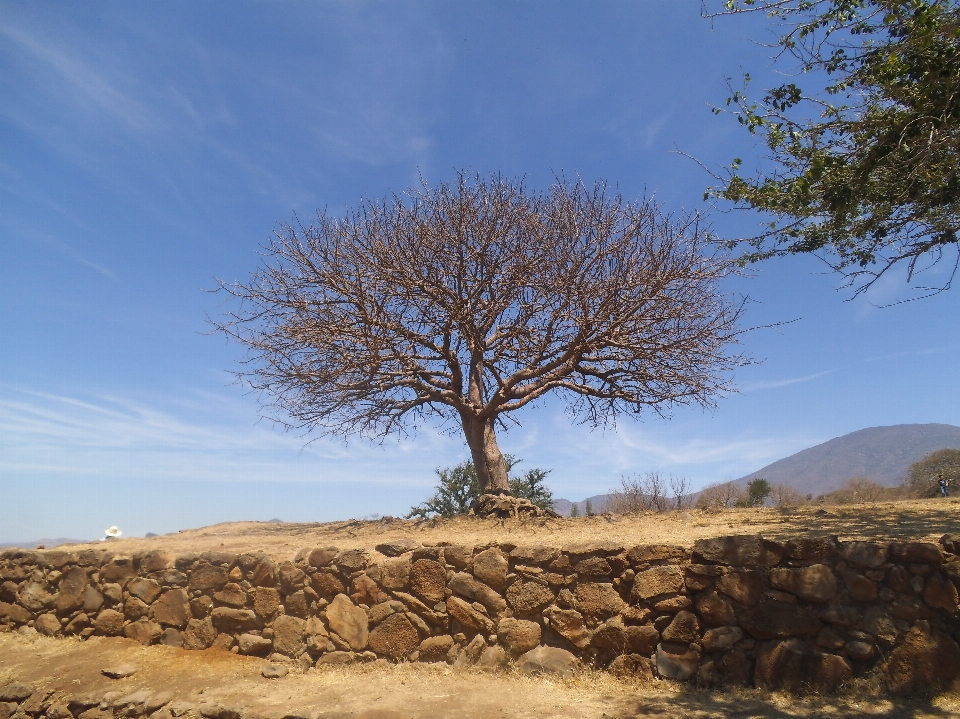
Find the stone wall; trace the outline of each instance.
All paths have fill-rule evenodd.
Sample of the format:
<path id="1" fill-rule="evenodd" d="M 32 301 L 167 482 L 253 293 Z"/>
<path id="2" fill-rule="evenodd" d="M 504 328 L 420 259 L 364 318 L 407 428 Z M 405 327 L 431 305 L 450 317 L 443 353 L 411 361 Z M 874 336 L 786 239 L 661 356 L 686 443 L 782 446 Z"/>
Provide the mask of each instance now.
<path id="1" fill-rule="evenodd" d="M 693 549 L 666 545 L 623 546 L 604 542 L 562 548 L 496 543 L 473 547 L 448 544 L 427 547 L 406 539 L 379 545 L 374 552 L 323 547 L 302 549 L 293 561 L 277 562 L 263 555 L 208 552 L 171 557 L 158 550 L 130 556 L 111 549 L 74 551 L 7 551 L 0 553 L 0 629 L 68 636 L 122 635 L 145 644 L 159 643 L 199 650 L 211 647 L 308 666 L 377 660 L 439 662 L 494 668 L 515 660 L 525 670 L 570 672 L 578 662 L 622 674 L 696 681 L 706 685 L 753 685 L 797 691 L 830 691 L 851 678 L 875 672 L 895 694 L 960 686 L 960 555 L 960 536 L 946 535 L 940 543 L 846 542 L 823 536 L 780 543 L 749 535 L 698 540 Z"/>

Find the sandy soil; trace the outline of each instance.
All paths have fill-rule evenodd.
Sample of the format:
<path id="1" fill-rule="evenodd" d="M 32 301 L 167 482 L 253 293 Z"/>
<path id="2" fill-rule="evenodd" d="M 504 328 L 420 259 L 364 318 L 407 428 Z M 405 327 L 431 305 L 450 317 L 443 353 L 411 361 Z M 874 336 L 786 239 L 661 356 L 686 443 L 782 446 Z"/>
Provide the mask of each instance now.
<path id="1" fill-rule="evenodd" d="M 476 719 L 498 717 L 625 719 L 629 717 L 755 718 L 870 717 L 928 719 L 960 716 L 960 696 L 952 695 L 903 701 L 877 697 L 870 687 L 855 687 L 840 697 L 809 697 L 805 699 L 757 691 L 708 692 L 667 681 L 639 684 L 588 671 L 569 679 L 521 676 L 513 673 L 485 674 L 475 670 L 455 670 L 445 665 L 373 665 L 336 669 L 311 670 L 272 680 L 260 677 L 263 661 L 216 650 L 193 652 L 163 646 L 145 647 L 123 638 L 93 638 L 85 642 L 6 633 L 0 635 L 0 686 L 9 681 L 22 681 L 73 696 L 117 691 L 119 697 L 138 690 L 173 692 L 173 701 L 208 702 L 245 707 L 247 719 L 282 719 L 290 716 L 311 719 Z M 136 664 L 140 671 L 127 679 L 111 680 L 101 674 L 102 668 L 128 662 Z"/>
<path id="2" fill-rule="evenodd" d="M 412 538 L 424 544 L 447 542 L 477 546 L 494 540 L 519 544 L 543 544 L 560 547 L 600 539 L 622 542 L 627 546 L 644 543 L 664 543 L 691 546 L 696 539 L 731 534 L 761 534 L 770 539 L 784 540 L 797 536 L 838 535 L 843 540 L 894 538 L 903 540 L 936 542 L 944 533 L 960 532 L 960 498 L 876 503 L 823 508 L 806 507 L 790 511 L 768 508 L 727 510 L 714 513 L 696 510 L 658 514 L 626 515 L 602 515 L 572 519 L 532 520 L 482 520 L 470 517 L 420 522 L 392 518 L 304 524 L 257 522 L 227 523 L 150 538 L 125 538 L 109 541 L 112 550 L 130 553 L 160 548 L 175 554 L 216 549 L 238 552 L 262 551 L 280 559 L 292 558 L 301 547 L 333 546 L 343 549 L 360 548 L 374 549 L 375 545 L 391 539 Z M 103 547 L 102 543 L 74 547 Z"/>

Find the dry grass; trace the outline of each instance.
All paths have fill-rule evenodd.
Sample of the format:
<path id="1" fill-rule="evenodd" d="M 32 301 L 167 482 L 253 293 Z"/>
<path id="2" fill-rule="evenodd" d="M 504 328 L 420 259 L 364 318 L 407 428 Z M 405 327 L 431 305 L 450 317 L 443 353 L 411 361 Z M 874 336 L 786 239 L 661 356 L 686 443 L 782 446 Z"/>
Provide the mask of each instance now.
<path id="1" fill-rule="evenodd" d="M 691 546 L 696 539 L 731 534 L 762 534 L 770 539 L 784 540 L 799 536 L 838 535 L 842 540 L 889 539 L 936 542 L 944 533 L 960 531 L 960 498 L 869 503 L 821 508 L 809 507 L 787 510 L 767 508 L 728 509 L 714 512 L 703 510 L 633 515 L 602 515 L 572 519 L 532 520 L 482 520 L 470 517 L 420 522 L 390 518 L 322 523 L 281 523 L 247 522 L 228 523 L 146 539 L 130 538 L 109 541 L 112 550 L 134 552 L 160 548 L 175 553 L 222 549 L 238 552 L 262 551 L 281 559 L 292 558 L 300 548 L 331 545 L 345 549 L 362 547 L 372 550 L 376 544 L 392 539 L 412 538 L 425 544 L 444 542 L 477 545 L 496 540 L 518 544 L 543 544 L 561 547 L 601 539 L 629 544 L 664 543 Z M 78 546 L 104 546 L 99 543 Z"/>

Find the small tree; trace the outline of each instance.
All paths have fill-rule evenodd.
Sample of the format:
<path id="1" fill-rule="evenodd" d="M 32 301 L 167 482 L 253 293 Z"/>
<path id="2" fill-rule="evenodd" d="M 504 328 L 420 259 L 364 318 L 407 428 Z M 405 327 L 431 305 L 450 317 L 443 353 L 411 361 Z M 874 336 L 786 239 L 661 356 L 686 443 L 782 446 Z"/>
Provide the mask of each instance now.
<path id="1" fill-rule="evenodd" d="M 621 477 L 621 488 L 610 491 L 609 510 L 620 514 L 647 511 L 662 512 L 666 510 L 668 502 L 663 478 L 658 472 L 650 472 L 645 475 L 632 477 Z"/>
<path id="2" fill-rule="evenodd" d="M 797 507 L 801 505 L 805 502 L 805 498 L 804 494 L 795 488 L 784 484 L 776 483 L 771 486 L 771 496 L 774 506 L 786 508 L 789 507 Z"/>
<path id="3" fill-rule="evenodd" d="M 594 512 L 593 513 L 592 501 L 588 498 L 585 502 L 585 516 L 593 516 Z"/>
<path id="4" fill-rule="evenodd" d="M 247 284 L 220 282 L 221 289 L 238 300 L 240 307 L 214 326 L 247 348 L 247 368 L 238 377 L 267 398 L 274 418 L 286 426 L 327 434 L 381 439 L 431 420 L 464 434 L 482 492 L 509 492 L 507 466 L 495 436 L 509 416 L 552 392 L 564 398 L 571 413 L 596 427 L 647 409 L 664 416 L 675 405 L 711 405 L 728 386 L 728 371 L 742 362 L 725 351 L 736 338 L 741 306 L 720 292 L 719 281 L 736 271 L 736 265 L 717 248 L 699 216 L 668 217 L 652 201 L 627 202 L 599 182 L 592 188 L 559 180 L 546 194 L 531 193 L 523 184 L 496 177 L 472 180 L 460 173 L 456 182 L 367 202 L 340 218 L 321 212 L 315 225 L 282 225 L 265 248 L 264 263 Z"/>
<path id="5" fill-rule="evenodd" d="M 687 479 L 683 477 L 675 477 L 671 475 L 669 481 L 672 494 L 675 500 L 675 507 L 678 511 L 683 509 L 684 502 L 689 491 L 689 483 Z"/>
<path id="6" fill-rule="evenodd" d="M 433 497 L 423 504 L 413 507 L 406 517 L 423 519 L 432 516 L 451 517 L 468 513 L 472 504 L 481 494 L 476 468 L 472 461 L 467 460 L 451 468 L 435 470 L 439 480 Z M 544 510 L 552 510 L 553 499 L 552 493 L 543 481 L 551 470 L 532 468 L 520 477 L 510 478 L 509 483 L 513 496 L 530 500 L 534 504 Z M 511 455 L 505 455 L 504 459 L 509 472 L 514 466 L 522 461 Z"/>
<path id="7" fill-rule="evenodd" d="M 570 513 L 570 518 L 576 518 L 580 516 L 578 507 L 577 503 L 572 503 Z"/>
<path id="8" fill-rule="evenodd" d="M 747 490 L 746 505 L 755 507 L 762 506 L 771 493 L 771 486 L 768 480 L 761 478 L 756 478 L 747 483 Z"/>
<path id="9" fill-rule="evenodd" d="M 960 482 L 960 449 L 942 449 L 928 455 L 910 466 L 905 482 L 912 494 L 917 497 L 930 497 L 938 494 L 937 475 L 942 474 L 954 485 Z"/>

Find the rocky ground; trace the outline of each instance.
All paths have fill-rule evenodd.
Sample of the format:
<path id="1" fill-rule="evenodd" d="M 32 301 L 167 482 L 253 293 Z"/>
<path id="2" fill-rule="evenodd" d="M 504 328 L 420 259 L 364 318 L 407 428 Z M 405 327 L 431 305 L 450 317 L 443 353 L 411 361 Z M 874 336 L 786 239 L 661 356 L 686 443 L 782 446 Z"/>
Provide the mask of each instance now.
<path id="1" fill-rule="evenodd" d="M 400 719 L 407 717 L 591 717 L 613 719 L 642 716 L 727 717 L 920 717 L 960 717 L 960 694 L 891 699 L 870 679 L 855 679 L 838 695 L 797 697 L 751 689 L 704 690 L 693 684 L 650 678 L 643 682 L 581 667 L 568 676 L 535 676 L 521 663 L 491 673 L 478 666 L 375 661 L 350 665 L 275 663 L 214 648 L 194 652 L 171 646 L 144 646 L 128 638 L 95 636 L 82 642 L 74 638 L 46 637 L 27 627 L 0 633 L 0 719 L 179 719 L 322 719 L 326 717 Z M 482 520 L 474 518 L 420 522 L 383 518 L 319 524 L 232 523 L 147 539 L 111 540 L 109 549 L 126 554 L 155 550 L 176 554 L 217 550 L 234 553 L 264 552 L 279 560 L 292 559 L 301 548 L 334 544 L 343 549 L 367 549 L 406 537 L 427 545 L 451 541 L 479 544 L 492 541 L 563 546 L 600 539 L 628 544 L 657 541 L 691 547 L 697 539 L 734 534 L 759 534 L 778 540 L 837 534 L 841 540 L 887 539 L 934 542 L 943 534 L 960 532 L 960 502 L 931 500 L 789 511 L 758 509 L 717 512 L 685 511 L 659 515 L 599 516 L 577 519 Z"/>
<path id="2" fill-rule="evenodd" d="M 0 633 L 0 716 L 99 719 L 148 716 L 154 719 L 348 719 L 475 719 L 495 717 L 590 717 L 596 719 L 626 719 L 630 717 L 688 717 L 696 719 L 731 717 L 775 719 L 825 717 L 882 717 L 886 719 L 936 719 L 960 716 L 960 696 L 945 695 L 904 700 L 879 698 L 871 685 L 855 685 L 839 697 L 796 697 L 753 690 L 704 691 L 668 681 L 638 684 L 601 672 L 583 671 L 569 678 L 523 676 L 518 672 L 485 673 L 474 669 L 459 670 L 442 665 L 372 663 L 347 668 L 329 667 L 301 672 L 295 669 L 280 679 L 263 678 L 264 661 L 214 649 L 196 653 L 163 646 L 145 647 L 123 638 L 95 638 L 85 641 Z M 119 669 L 137 670 L 129 676 L 111 680 L 102 671 Z"/>

